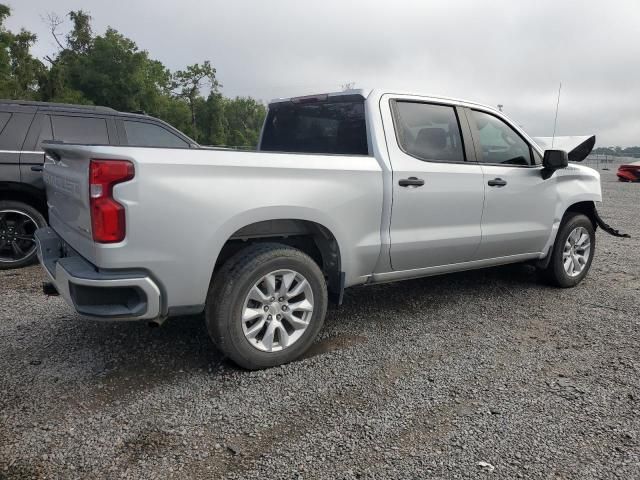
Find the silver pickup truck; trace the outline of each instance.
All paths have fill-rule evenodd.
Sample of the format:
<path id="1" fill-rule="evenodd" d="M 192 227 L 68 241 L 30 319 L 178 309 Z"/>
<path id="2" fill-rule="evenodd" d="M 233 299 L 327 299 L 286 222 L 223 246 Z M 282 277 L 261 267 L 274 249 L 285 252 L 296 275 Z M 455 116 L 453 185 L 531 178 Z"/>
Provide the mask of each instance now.
<path id="1" fill-rule="evenodd" d="M 44 171 L 51 227 L 37 230 L 38 256 L 51 281 L 45 290 L 59 293 L 82 315 L 100 319 L 164 321 L 167 317 L 203 313 L 213 342 L 237 364 L 252 370 L 295 360 L 311 345 L 322 326 L 328 301 L 341 303 L 344 288 L 519 262 L 534 262 L 549 281 L 560 287 L 574 287 L 586 276 L 594 255 L 596 226 L 604 226 L 594 205 L 602 199 L 598 172 L 573 162 L 583 160 L 593 148 L 595 137 L 583 138 L 561 150 L 546 150 L 498 110 L 466 101 L 377 90 L 353 90 L 344 92 L 277 100 L 270 104 L 258 151 L 122 147 L 93 145 L 48 144 Z"/>

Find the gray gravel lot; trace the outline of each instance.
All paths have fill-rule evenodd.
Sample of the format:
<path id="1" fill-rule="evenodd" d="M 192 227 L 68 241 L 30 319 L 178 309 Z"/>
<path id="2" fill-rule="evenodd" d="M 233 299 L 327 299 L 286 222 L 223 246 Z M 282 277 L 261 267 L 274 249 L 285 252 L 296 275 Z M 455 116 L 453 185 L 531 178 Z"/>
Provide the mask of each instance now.
<path id="1" fill-rule="evenodd" d="M 305 360 L 262 372 L 244 372 L 223 359 L 209 341 L 201 318 L 173 319 L 157 330 L 135 323 L 99 323 L 80 319 L 58 298 L 46 299 L 40 292 L 41 272 L 38 266 L 0 274 L 0 478 L 486 478 L 623 479 L 640 478 L 640 185 L 616 183 L 613 169 L 602 173 L 605 201 L 600 210 L 607 221 L 634 236 L 629 241 L 598 233 L 596 257 L 589 276 L 579 287 L 564 291 L 540 285 L 531 267 L 514 266 L 349 290 L 343 307 L 330 310 L 323 334 Z"/>

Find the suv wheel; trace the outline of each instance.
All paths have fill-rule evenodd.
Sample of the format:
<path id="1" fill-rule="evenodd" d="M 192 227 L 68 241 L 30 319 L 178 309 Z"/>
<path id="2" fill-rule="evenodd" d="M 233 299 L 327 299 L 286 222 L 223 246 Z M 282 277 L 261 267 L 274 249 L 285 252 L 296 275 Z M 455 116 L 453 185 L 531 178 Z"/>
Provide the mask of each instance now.
<path id="1" fill-rule="evenodd" d="M 270 367 L 290 362 L 304 353 L 314 341 L 323 324 L 327 306 L 327 291 L 324 276 L 317 264 L 307 255 L 301 251 L 285 245 L 274 243 L 265 243 L 247 247 L 228 260 L 215 276 L 209 291 L 206 304 L 206 321 L 210 336 L 219 349 L 240 366 L 252 370 Z"/>
<path id="2" fill-rule="evenodd" d="M 580 283 L 588 273 L 594 256 L 596 239 L 594 226 L 589 218 L 583 214 L 571 212 L 563 222 L 556 238 L 549 264 L 543 272 L 544 276 L 550 283 L 563 288 L 573 287 Z"/>
<path id="3" fill-rule="evenodd" d="M 14 201 L 0 201 L 0 270 L 24 267 L 34 262 L 37 254 L 34 233 L 36 229 L 47 226 L 46 220 L 40 212 L 26 203 Z"/>

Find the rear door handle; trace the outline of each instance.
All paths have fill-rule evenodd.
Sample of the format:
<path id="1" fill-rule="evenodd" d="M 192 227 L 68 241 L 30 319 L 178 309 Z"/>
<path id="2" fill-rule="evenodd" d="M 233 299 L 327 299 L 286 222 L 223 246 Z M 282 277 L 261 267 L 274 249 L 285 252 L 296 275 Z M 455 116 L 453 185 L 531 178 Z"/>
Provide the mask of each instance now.
<path id="1" fill-rule="evenodd" d="M 410 177 L 407 179 L 402 179 L 398 181 L 399 186 L 404 187 L 419 187 L 424 185 L 424 180 L 416 177 Z"/>
<path id="2" fill-rule="evenodd" d="M 496 178 L 492 180 L 490 180 L 488 181 L 488 185 L 494 187 L 502 187 L 507 185 L 507 181 L 500 178 Z"/>

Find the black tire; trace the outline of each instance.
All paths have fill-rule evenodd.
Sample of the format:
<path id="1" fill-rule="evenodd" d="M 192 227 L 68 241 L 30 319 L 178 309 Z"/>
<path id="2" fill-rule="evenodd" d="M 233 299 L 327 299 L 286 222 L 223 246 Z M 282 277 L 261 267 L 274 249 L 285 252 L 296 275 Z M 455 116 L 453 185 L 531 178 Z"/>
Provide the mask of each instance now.
<path id="1" fill-rule="evenodd" d="M 20 268 L 34 263 L 37 257 L 33 235 L 34 229 L 45 227 L 47 223 L 43 215 L 35 208 L 25 203 L 17 201 L 0 201 L 0 270 Z M 19 218 L 25 219 L 21 225 Z M 32 240 L 23 240 L 28 237 Z"/>
<path id="2" fill-rule="evenodd" d="M 578 285 L 587 275 L 594 257 L 596 244 L 595 229 L 593 223 L 586 215 L 576 212 L 572 212 L 567 214 L 560 227 L 553 248 L 550 261 L 547 267 L 542 271 L 543 277 L 547 282 L 555 286 L 563 288 L 569 288 Z M 577 276 L 570 276 L 566 271 L 563 264 L 563 254 L 564 248 L 570 234 L 578 227 L 582 227 L 588 232 L 590 243 L 590 250 L 588 258 L 582 271 Z"/>
<path id="3" fill-rule="evenodd" d="M 249 246 L 236 254 L 227 261 L 214 276 L 207 297 L 205 315 L 207 327 L 212 340 L 221 351 L 238 365 L 250 370 L 267 368 L 291 362 L 303 354 L 312 344 L 323 325 L 327 306 L 327 292 L 326 283 L 322 272 L 314 260 L 300 250 L 279 243 L 263 243 Z M 250 289 L 264 276 L 279 270 L 293 270 L 305 277 L 311 288 L 313 299 L 313 310 L 308 321 L 308 325 L 299 338 L 289 346 L 279 351 L 268 352 L 259 350 L 246 337 L 243 330 L 242 315 L 244 304 Z"/>

